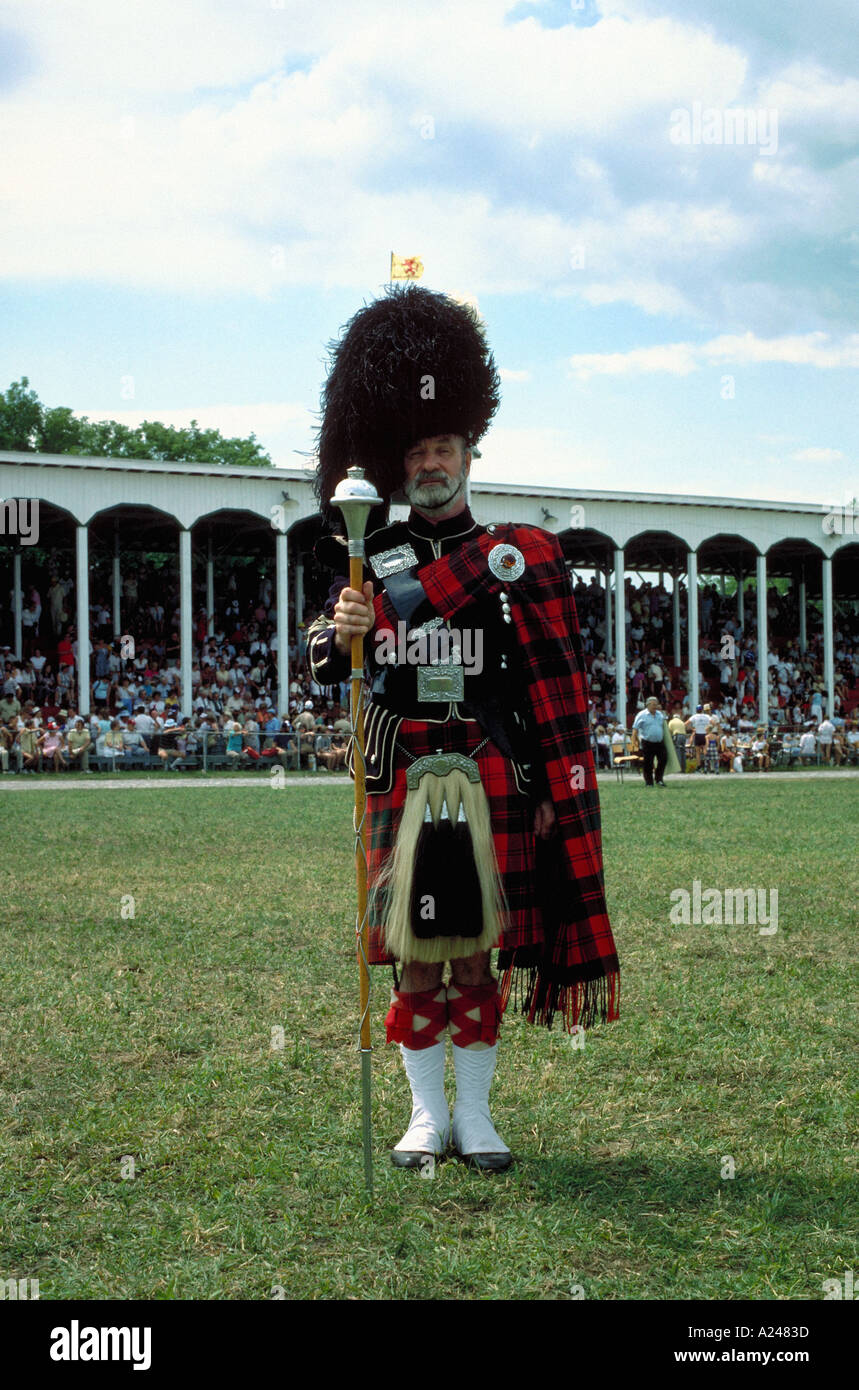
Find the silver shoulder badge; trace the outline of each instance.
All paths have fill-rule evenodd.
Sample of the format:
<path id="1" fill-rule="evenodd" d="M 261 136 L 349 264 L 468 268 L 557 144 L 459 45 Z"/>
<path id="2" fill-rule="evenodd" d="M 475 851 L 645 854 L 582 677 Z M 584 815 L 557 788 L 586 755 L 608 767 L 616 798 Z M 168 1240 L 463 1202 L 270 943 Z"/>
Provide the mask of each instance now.
<path id="1" fill-rule="evenodd" d="M 411 543 L 406 542 L 400 545 L 369 557 L 369 563 L 377 578 L 383 578 L 418 565 L 418 559 Z"/>
<path id="2" fill-rule="evenodd" d="M 517 580 L 525 571 L 525 561 L 524 556 L 518 548 L 509 544 L 503 543 L 493 547 L 488 556 L 488 566 L 495 577 L 503 581 Z"/>

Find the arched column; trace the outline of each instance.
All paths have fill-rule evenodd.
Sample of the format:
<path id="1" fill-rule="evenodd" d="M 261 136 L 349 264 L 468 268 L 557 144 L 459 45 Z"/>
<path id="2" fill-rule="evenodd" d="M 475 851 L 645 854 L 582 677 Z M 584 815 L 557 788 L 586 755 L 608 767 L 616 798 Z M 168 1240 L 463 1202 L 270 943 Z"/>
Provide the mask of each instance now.
<path id="1" fill-rule="evenodd" d="M 616 710 L 618 722 L 623 730 L 627 728 L 626 694 L 626 650 L 625 617 L 624 554 L 623 548 L 615 548 L 615 615 L 616 675 Z"/>
<path id="2" fill-rule="evenodd" d="M 80 715 L 87 717 L 90 712 L 89 566 L 88 549 L 88 527 L 78 525 L 76 529 L 76 591 L 77 609 L 76 616 L 77 638 L 77 708 Z"/>
<path id="3" fill-rule="evenodd" d="M 767 610 L 767 568 L 765 555 L 758 555 L 757 560 L 757 628 L 758 678 L 758 720 L 766 726 L 769 721 L 769 682 L 767 660 L 768 651 Z"/>
<path id="4" fill-rule="evenodd" d="M 181 528 L 179 534 L 180 548 L 180 665 L 183 715 L 187 717 L 192 714 L 193 692 L 191 675 L 192 665 L 192 539 L 190 529 Z"/>
<path id="5" fill-rule="evenodd" d="M 114 518 L 114 542 L 112 572 L 112 622 L 114 639 L 118 640 L 121 634 L 121 573 L 119 523 L 118 518 Z"/>
<path id="6" fill-rule="evenodd" d="M 21 549 L 17 547 L 13 553 L 13 619 L 14 629 L 13 640 L 16 661 L 20 663 L 23 659 L 22 616 L 22 572 Z"/>
<path id="7" fill-rule="evenodd" d="M 289 713 L 289 666 L 288 657 L 289 641 L 288 618 L 289 609 L 288 598 L 288 540 L 286 532 L 276 531 L 276 592 L 278 655 L 278 712 L 281 717 Z"/>
<path id="8" fill-rule="evenodd" d="M 302 636 L 299 630 L 299 624 L 303 621 L 304 609 L 304 565 L 300 553 L 296 553 L 295 574 L 295 597 L 296 631 L 297 642 L 301 652 L 302 642 Z"/>
<path id="9" fill-rule="evenodd" d="M 208 532 L 207 545 L 206 576 L 207 634 L 211 637 L 214 633 L 214 568 L 212 536 L 210 527 Z"/>
<path id="10" fill-rule="evenodd" d="M 737 619 L 741 633 L 744 631 L 745 623 L 745 593 L 744 589 L 745 579 L 745 575 L 741 566 L 738 576 L 737 605 Z"/>
<path id="11" fill-rule="evenodd" d="M 694 711 L 700 701 L 699 678 L 699 620 L 697 555 L 695 551 L 690 549 L 687 553 L 687 598 L 688 608 L 687 631 L 688 687 L 691 710 Z"/>
<path id="12" fill-rule="evenodd" d="M 834 615 L 832 569 L 832 558 L 824 557 L 822 561 L 822 607 L 824 650 L 824 682 L 827 695 L 826 712 L 831 720 L 834 713 Z"/>
<path id="13" fill-rule="evenodd" d="M 682 661 L 680 623 L 680 603 L 679 572 L 672 574 L 673 584 L 672 602 L 673 624 L 673 665 L 680 669 Z"/>
<path id="14" fill-rule="evenodd" d="M 614 650 L 614 639 L 612 609 L 611 572 L 608 568 L 605 572 L 606 597 L 605 602 L 605 633 L 606 655 L 608 659 L 612 658 Z"/>

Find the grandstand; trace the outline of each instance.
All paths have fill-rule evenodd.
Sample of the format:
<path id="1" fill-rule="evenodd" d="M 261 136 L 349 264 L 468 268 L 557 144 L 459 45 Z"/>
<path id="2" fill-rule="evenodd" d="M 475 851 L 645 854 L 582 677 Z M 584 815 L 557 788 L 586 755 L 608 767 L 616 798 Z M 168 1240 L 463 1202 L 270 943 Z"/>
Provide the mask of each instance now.
<path id="1" fill-rule="evenodd" d="M 314 562 L 313 547 L 320 534 L 310 471 L 2 452 L 0 462 L 0 639 L 0 754 L 11 772 L 31 763 L 26 724 L 36 736 L 32 767 L 218 766 L 271 764 L 340 768 L 346 690 L 322 691 L 310 681 L 303 662 L 304 627 L 322 609 L 333 577 Z M 844 762 L 852 758 L 852 718 L 859 704 L 859 548 L 851 511 L 786 502 L 537 488 L 471 481 L 469 503 L 478 521 L 533 523 L 557 534 L 570 566 L 591 693 L 593 724 L 626 730 L 649 693 L 687 712 L 706 702 L 735 730 L 744 722 L 783 735 L 834 721 Z M 71 756 L 77 716 L 89 730 L 89 745 Z M 297 724 L 310 713 L 317 730 Z"/>

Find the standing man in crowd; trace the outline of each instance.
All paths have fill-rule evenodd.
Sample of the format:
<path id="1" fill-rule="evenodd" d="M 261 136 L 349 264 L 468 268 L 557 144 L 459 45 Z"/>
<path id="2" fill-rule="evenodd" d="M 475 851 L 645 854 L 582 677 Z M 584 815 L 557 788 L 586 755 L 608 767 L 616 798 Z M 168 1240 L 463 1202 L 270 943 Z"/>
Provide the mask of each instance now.
<path id="1" fill-rule="evenodd" d="M 705 754 L 707 738 L 707 734 L 711 726 L 712 720 L 709 712 L 705 712 L 703 707 L 700 703 L 696 708 L 696 712 L 686 721 L 686 729 L 693 732 L 693 746 L 695 754 L 697 772 L 701 772 Z"/>
<path id="2" fill-rule="evenodd" d="M 681 771 L 685 773 L 686 769 L 686 745 L 687 735 L 686 724 L 682 717 L 682 710 L 676 706 L 668 725 L 669 733 L 673 741 Z"/>
<path id="3" fill-rule="evenodd" d="M 654 787 L 654 760 L 656 765 L 655 786 L 665 789 L 663 776 L 668 758 L 668 752 L 665 742 L 666 715 L 659 707 L 659 700 L 654 696 L 650 696 L 646 702 L 645 708 L 637 714 L 633 723 L 633 729 L 638 732 L 643 759 L 642 770 L 646 786 Z"/>

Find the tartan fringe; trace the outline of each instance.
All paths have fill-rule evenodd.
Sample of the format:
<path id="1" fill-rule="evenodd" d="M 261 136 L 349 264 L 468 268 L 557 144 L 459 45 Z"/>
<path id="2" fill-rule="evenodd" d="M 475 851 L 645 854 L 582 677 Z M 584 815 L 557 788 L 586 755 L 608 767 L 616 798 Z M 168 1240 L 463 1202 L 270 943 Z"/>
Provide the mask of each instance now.
<path id="1" fill-rule="evenodd" d="M 619 1016 L 620 973 L 616 968 L 590 979 L 580 978 L 563 982 L 549 979 L 540 967 L 529 965 L 517 966 L 513 964 L 502 972 L 500 979 L 500 998 L 504 1010 L 512 998 L 514 1012 L 524 1015 L 529 1023 L 552 1028 L 556 1012 L 562 1016 L 564 1032 L 571 1033 L 577 1027 L 588 1029 L 599 1021 L 604 1023 L 616 1020 Z"/>

